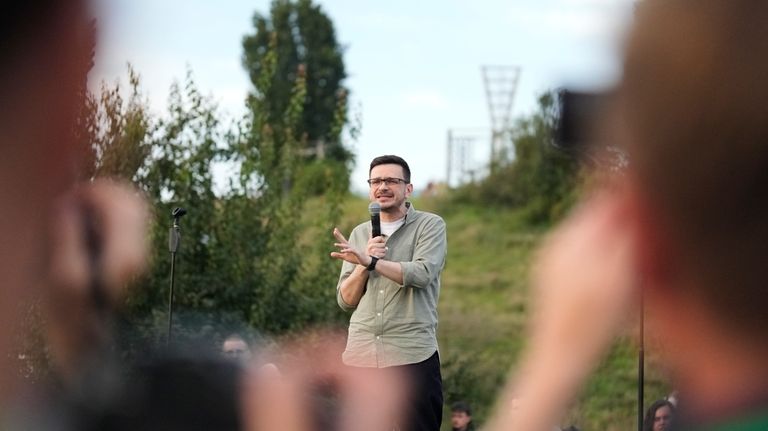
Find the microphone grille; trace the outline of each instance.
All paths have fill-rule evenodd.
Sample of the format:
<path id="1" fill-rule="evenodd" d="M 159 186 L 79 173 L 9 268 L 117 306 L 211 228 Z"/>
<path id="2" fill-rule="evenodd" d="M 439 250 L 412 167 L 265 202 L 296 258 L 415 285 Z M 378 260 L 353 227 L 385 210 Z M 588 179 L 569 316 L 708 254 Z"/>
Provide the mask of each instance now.
<path id="1" fill-rule="evenodd" d="M 371 215 L 376 215 L 380 213 L 381 209 L 380 204 L 376 202 L 372 202 L 369 206 L 369 208 L 368 208 Z"/>

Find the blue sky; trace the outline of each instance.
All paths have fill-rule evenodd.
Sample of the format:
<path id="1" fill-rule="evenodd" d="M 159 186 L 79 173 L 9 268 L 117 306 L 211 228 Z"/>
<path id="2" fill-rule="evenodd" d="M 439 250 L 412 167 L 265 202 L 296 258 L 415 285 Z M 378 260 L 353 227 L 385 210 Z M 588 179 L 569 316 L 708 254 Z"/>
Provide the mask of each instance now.
<path id="1" fill-rule="evenodd" d="M 537 96 L 545 90 L 563 86 L 597 88 L 611 84 L 619 74 L 620 37 L 631 16 L 632 0 L 391 0 L 384 2 L 365 0 L 327 0 L 318 2 L 335 23 L 338 41 L 345 47 L 345 62 L 349 76 L 345 84 L 351 91 L 351 115 L 360 117 L 362 129 L 358 141 L 347 143 L 358 159 L 352 175 L 353 190 L 365 191 L 368 163 L 374 156 L 391 153 L 401 155 L 410 163 L 416 191 L 423 190 L 428 181 L 443 181 L 446 176 L 446 138 L 448 129 L 473 128 L 482 134 L 491 127 L 481 72 L 481 65 L 515 65 L 522 69 L 513 105 L 513 118 L 534 111 Z M 142 85 L 154 112 L 163 112 L 171 82 L 182 79 L 190 68 L 202 93 L 210 95 L 230 118 L 243 113 L 243 101 L 251 85 L 241 65 L 241 42 L 244 35 L 252 32 L 251 16 L 257 11 L 268 15 L 270 1 L 263 0 L 97 0 L 96 12 L 101 22 L 96 64 L 91 82 L 125 80 L 127 62 L 131 63 L 142 78 Z M 467 160 L 480 164 L 486 161 L 490 144 L 484 139 L 471 148 Z"/>

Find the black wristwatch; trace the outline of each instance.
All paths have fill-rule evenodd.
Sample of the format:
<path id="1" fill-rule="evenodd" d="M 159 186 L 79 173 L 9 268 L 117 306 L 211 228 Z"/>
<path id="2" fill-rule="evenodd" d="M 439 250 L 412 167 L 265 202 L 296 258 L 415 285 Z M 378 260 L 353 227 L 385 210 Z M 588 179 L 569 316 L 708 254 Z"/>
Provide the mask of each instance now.
<path id="1" fill-rule="evenodd" d="M 378 258 L 374 256 L 369 256 L 371 257 L 371 261 L 367 267 L 366 268 L 369 272 L 374 270 L 379 258 Z"/>

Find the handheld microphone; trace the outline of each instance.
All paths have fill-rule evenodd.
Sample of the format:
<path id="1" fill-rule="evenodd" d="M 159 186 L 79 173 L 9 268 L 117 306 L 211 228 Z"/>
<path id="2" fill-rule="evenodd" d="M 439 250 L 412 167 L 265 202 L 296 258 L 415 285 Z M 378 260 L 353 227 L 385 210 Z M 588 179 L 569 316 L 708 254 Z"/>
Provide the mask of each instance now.
<path id="1" fill-rule="evenodd" d="M 372 237 L 381 236 L 381 230 L 380 213 L 381 209 L 380 204 L 376 202 L 372 202 L 369 206 L 369 210 L 371 217 L 372 233 Z"/>

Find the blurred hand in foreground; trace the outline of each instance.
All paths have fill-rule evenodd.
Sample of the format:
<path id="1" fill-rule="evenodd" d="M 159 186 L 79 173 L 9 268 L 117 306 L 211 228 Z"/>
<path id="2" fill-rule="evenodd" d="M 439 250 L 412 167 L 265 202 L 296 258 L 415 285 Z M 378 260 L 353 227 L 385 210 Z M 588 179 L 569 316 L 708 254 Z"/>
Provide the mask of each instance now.
<path id="1" fill-rule="evenodd" d="M 550 430 L 631 313 L 633 301 L 637 296 L 637 281 L 630 252 L 633 239 L 631 231 L 625 223 L 625 203 L 617 192 L 605 192 L 584 202 L 543 244 L 532 269 L 531 282 L 534 296 L 528 347 L 505 393 L 496 415 L 486 430 Z"/>
<path id="2" fill-rule="evenodd" d="M 79 186 L 59 199 L 54 209 L 50 239 L 49 271 L 44 284 L 48 292 L 46 305 L 48 309 L 50 342 L 57 364 L 65 374 L 72 372 L 77 366 L 79 358 L 102 340 L 105 322 L 101 321 L 117 304 L 125 293 L 125 288 L 131 279 L 142 272 L 146 266 L 148 213 L 146 204 L 137 191 L 128 185 L 105 180 L 101 180 L 85 186 Z"/>
<path id="3" fill-rule="evenodd" d="M 245 429 L 255 431 L 277 429 L 287 431 L 333 430 L 346 431 L 371 430 L 389 431 L 401 428 L 404 396 L 402 376 L 394 370 L 390 373 L 383 369 L 368 369 L 345 366 L 340 359 L 344 341 L 343 335 L 313 334 L 302 338 L 285 347 L 276 363 L 280 373 L 275 372 L 273 367 L 253 369 L 244 386 L 243 406 Z"/>

